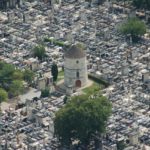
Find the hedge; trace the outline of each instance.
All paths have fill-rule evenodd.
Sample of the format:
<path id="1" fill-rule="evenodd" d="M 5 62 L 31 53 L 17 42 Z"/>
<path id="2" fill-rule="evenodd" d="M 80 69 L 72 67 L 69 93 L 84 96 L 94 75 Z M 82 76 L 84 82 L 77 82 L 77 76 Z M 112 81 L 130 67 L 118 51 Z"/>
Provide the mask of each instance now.
<path id="1" fill-rule="evenodd" d="M 96 83 L 104 85 L 106 87 L 110 86 L 108 85 L 110 84 L 106 81 L 97 76 L 92 74 L 88 74 L 88 78 L 96 82 Z"/>
<path id="2" fill-rule="evenodd" d="M 54 44 L 59 46 L 63 46 L 61 47 L 65 46 L 65 43 L 62 41 L 58 41 L 54 39 L 46 38 L 44 38 L 44 42 L 52 42 L 52 40 Z"/>

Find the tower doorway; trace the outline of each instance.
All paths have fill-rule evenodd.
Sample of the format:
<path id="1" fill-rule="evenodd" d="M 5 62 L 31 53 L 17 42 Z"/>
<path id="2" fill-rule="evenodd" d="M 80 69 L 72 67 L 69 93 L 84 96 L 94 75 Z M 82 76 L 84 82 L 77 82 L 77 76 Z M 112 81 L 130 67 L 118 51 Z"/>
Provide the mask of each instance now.
<path id="1" fill-rule="evenodd" d="M 76 80 L 76 84 L 75 82 L 76 87 L 81 87 L 81 81 L 80 80 Z"/>

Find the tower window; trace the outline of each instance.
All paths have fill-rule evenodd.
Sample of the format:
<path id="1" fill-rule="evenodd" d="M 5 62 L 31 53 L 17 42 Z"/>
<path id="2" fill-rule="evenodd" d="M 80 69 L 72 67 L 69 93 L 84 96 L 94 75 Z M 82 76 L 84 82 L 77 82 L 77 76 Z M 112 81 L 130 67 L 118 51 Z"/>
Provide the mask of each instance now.
<path id="1" fill-rule="evenodd" d="M 79 62 L 77 59 L 76 63 L 78 64 Z"/>
<path id="2" fill-rule="evenodd" d="M 79 78 L 79 72 L 76 72 L 76 77 Z"/>

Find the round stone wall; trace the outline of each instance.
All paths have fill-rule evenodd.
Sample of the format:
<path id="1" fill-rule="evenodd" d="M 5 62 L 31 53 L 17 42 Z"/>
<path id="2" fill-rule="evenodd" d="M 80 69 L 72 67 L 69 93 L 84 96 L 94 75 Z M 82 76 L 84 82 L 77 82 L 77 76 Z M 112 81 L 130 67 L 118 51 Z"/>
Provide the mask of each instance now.
<path id="1" fill-rule="evenodd" d="M 64 65 L 64 83 L 66 87 L 69 87 L 71 85 L 76 88 L 81 87 L 85 85 L 86 85 L 87 81 L 87 68 L 86 57 L 81 58 L 73 59 L 69 58 L 65 58 Z"/>

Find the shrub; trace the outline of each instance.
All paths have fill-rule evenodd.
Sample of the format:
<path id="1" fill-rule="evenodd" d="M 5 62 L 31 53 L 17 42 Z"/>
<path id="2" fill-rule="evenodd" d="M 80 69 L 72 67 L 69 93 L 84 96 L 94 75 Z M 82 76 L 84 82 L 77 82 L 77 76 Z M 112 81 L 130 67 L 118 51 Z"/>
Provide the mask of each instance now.
<path id="1" fill-rule="evenodd" d="M 88 73 L 88 78 L 96 82 L 96 83 L 104 85 L 106 87 L 110 86 L 109 85 L 109 83 L 101 79 L 99 79 L 101 78 L 95 75 L 89 74 Z"/>

